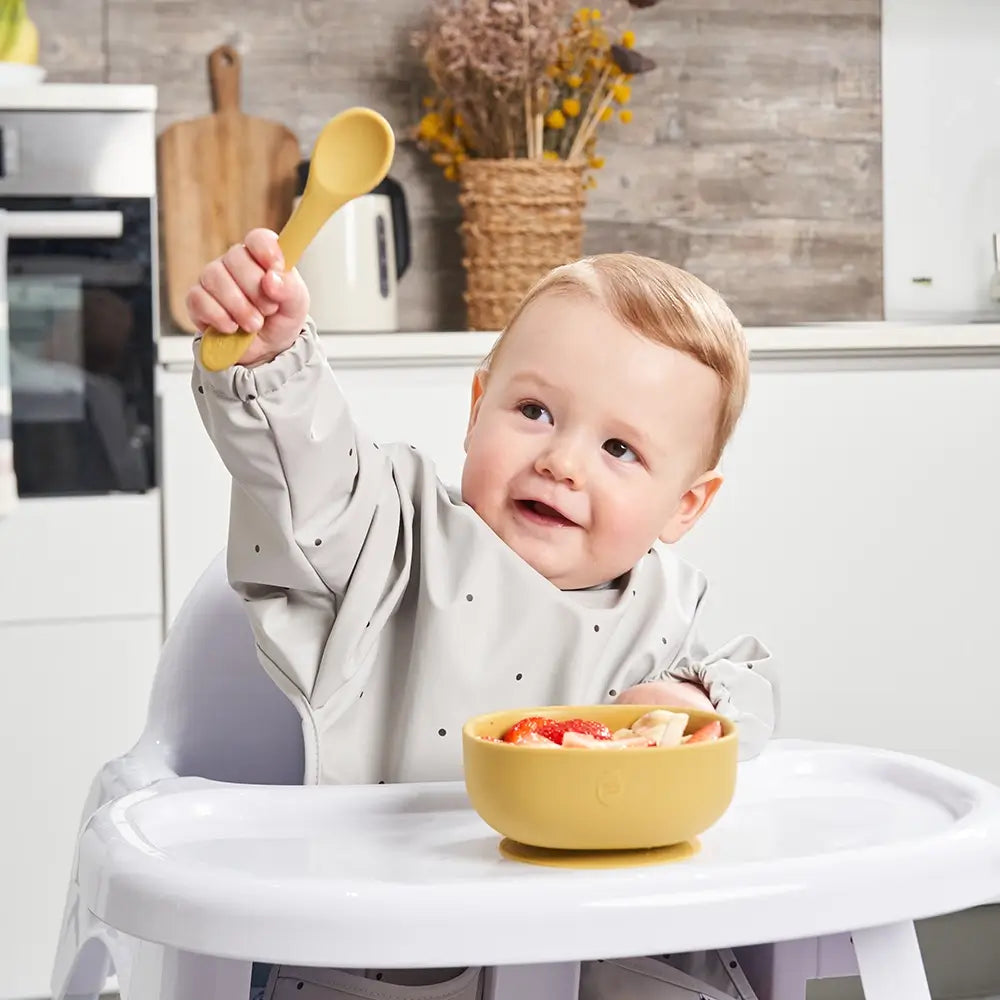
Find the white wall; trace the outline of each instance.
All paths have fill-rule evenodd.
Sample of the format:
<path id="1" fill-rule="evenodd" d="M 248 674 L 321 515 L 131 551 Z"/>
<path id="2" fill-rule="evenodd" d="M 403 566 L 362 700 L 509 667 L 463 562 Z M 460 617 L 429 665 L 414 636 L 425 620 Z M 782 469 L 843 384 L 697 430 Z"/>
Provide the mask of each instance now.
<path id="1" fill-rule="evenodd" d="M 1000 230 L 1000 4 L 992 0 L 882 0 L 884 244 L 885 317 L 891 319 L 1000 313 L 1000 304 L 989 301 L 988 289 L 993 263 L 992 233 Z M 913 283 L 919 276 L 932 278 L 930 286 Z"/>

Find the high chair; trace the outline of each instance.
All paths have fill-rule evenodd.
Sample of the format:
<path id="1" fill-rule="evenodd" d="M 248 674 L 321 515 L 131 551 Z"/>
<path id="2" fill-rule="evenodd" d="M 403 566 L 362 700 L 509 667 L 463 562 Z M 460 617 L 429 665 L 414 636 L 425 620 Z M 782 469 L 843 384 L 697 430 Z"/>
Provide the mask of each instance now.
<path id="1" fill-rule="evenodd" d="M 779 740 L 742 768 L 733 807 L 703 839 L 703 852 L 688 863 L 617 872 L 559 871 L 498 860 L 494 835 L 468 807 L 461 782 L 414 785 L 302 788 L 304 739 L 297 711 L 260 668 L 243 604 L 227 583 L 224 554 L 210 564 L 177 616 L 162 651 L 144 733 L 132 751 L 101 768 L 86 799 L 53 976 L 54 1000 L 95 1000 L 113 971 L 124 1000 L 248 1000 L 252 960 L 302 967 L 487 967 L 485 1000 L 574 1000 L 580 987 L 580 958 L 623 959 L 662 952 L 727 954 L 744 970 L 759 1000 L 804 1000 L 807 980 L 860 971 L 868 1000 L 930 1000 L 912 921 L 1000 899 L 1000 788 L 929 761 L 883 751 Z"/>
<path id="2" fill-rule="evenodd" d="M 145 729 L 136 746 L 127 754 L 104 765 L 93 781 L 83 811 L 82 826 L 100 806 L 164 779 L 195 775 L 225 782 L 273 785 L 301 785 L 304 771 L 302 734 L 298 712 L 258 665 L 253 635 L 240 599 L 228 584 L 224 551 L 207 567 L 180 609 L 163 646 L 153 686 Z M 146 998 L 130 989 L 130 969 L 140 943 L 99 922 L 79 902 L 78 859 L 74 858 L 52 983 L 54 998 L 94 997 L 103 991 L 110 970 L 116 974 L 123 1000 L 131 994 L 138 1000 Z"/>

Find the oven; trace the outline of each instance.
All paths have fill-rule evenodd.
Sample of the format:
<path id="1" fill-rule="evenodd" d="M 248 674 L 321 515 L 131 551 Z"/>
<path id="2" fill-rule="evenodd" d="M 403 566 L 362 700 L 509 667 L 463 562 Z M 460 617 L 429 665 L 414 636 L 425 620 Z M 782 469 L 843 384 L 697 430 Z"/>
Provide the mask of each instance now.
<path id="1" fill-rule="evenodd" d="M 158 322 L 158 277 L 155 186 L 155 147 L 151 115 L 114 110 L 37 109 L 28 111 L 0 110 L 0 202 L 8 238 L 5 267 L 13 463 L 19 497 L 23 498 L 146 492 L 157 486 L 155 431 L 155 353 Z"/>

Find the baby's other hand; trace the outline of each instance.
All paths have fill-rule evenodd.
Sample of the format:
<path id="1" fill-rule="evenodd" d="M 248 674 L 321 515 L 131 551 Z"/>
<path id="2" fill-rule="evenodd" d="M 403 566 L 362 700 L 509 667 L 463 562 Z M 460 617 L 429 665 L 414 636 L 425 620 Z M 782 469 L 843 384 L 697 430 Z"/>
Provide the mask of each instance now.
<path id="1" fill-rule="evenodd" d="M 663 680 L 644 683 L 625 690 L 615 699 L 618 704 L 652 704 L 681 709 L 687 708 L 710 711 L 714 711 L 714 706 L 701 687 L 691 682 L 672 680 Z"/>
<path id="2" fill-rule="evenodd" d="M 265 229 L 254 229 L 247 234 L 243 243 L 235 245 L 203 269 L 198 283 L 190 288 L 186 300 L 189 316 L 200 331 L 210 327 L 221 333 L 235 333 L 241 330 L 257 334 L 238 363 L 249 367 L 271 360 L 294 343 L 303 327 L 309 308 L 308 291 L 297 270 L 284 271 L 284 263 L 275 232 Z"/>

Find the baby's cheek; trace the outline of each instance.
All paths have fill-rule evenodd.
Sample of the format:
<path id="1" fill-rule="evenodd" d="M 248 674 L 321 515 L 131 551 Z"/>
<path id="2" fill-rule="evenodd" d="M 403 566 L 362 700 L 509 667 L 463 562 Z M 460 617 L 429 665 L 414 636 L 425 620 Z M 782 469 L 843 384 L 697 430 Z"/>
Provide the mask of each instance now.
<path id="1" fill-rule="evenodd" d="M 608 543 L 620 551 L 632 553 L 636 559 L 646 550 L 658 533 L 659 525 L 653 526 L 653 520 L 643 497 L 628 491 L 620 490 L 612 493 L 602 516 L 603 532 Z"/>
<path id="2" fill-rule="evenodd" d="M 489 450 L 487 441 L 480 441 L 468 454 L 463 472 L 462 491 L 464 501 L 485 518 L 491 509 L 498 505 L 499 497 L 503 495 L 504 466 L 503 457 Z"/>

